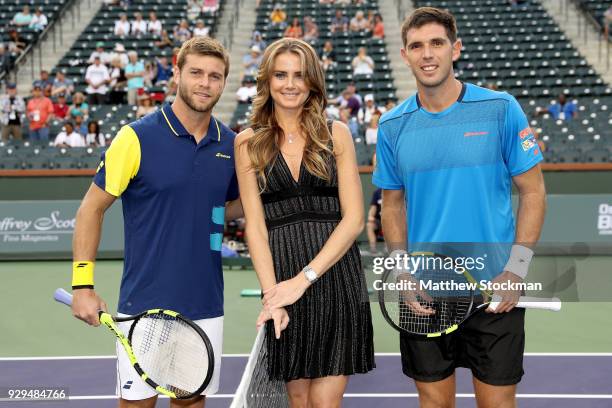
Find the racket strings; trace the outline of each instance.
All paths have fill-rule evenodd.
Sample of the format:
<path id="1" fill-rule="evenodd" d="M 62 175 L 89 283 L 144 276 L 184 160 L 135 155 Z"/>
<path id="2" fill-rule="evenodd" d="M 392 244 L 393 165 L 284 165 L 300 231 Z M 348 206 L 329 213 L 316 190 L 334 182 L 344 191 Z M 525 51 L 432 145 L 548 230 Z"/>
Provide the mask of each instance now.
<path id="1" fill-rule="evenodd" d="M 200 335 L 194 328 L 180 319 L 160 313 L 147 315 L 138 320 L 133 328 L 131 337 L 132 347 L 140 366 L 152 381 L 173 392 L 179 397 L 189 395 L 197 391 L 204 382 L 209 366 L 207 347 Z"/>
<path id="2" fill-rule="evenodd" d="M 406 289 L 405 285 L 401 290 L 393 287 L 383 289 L 384 306 L 389 317 L 397 327 L 408 332 L 418 334 L 431 334 L 440 333 L 462 322 L 471 310 L 472 300 L 472 291 L 468 289 L 460 289 L 460 285 L 467 283 L 465 276 L 457 273 L 453 270 L 442 267 L 443 262 L 422 262 L 429 267 L 418 269 L 409 279 L 390 273 L 386 275 L 387 283 L 405 283 L 408 279 L 414 283 L 413 289 Z M 420 310 L 418 306 L 434 312 L 429 314 Z"/>

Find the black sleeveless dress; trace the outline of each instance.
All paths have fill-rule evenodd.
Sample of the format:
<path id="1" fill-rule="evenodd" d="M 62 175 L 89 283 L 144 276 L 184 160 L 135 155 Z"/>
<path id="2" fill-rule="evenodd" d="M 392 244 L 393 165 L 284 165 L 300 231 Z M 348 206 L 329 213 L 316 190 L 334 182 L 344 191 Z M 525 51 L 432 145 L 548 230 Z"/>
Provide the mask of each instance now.
<path id="1" fill-rule="evenodd" d="M 266 330 L 266 345 L 268 353 L 268 370 L 271 378 L 286 381 L 308 378 L 365 373 L 375 368 L 374 358 L 373 333 L 369 300 L 358 247 L 355 242 L 343 257 L 313 284 L 295 304 L 286 307 L 290 320 L 288 327 L 283 331 L 279 340 L 275 340 L 273 322 L 268 320 Z M 268 168 L 267 185 L 261 196 L 277 282 L 287 280 L 297 275 L 319 252 L 341 219 L 337 182 L 337 171 L 335 159 L 330 156 L 331 181 L 327 182 L 309 173 L 302 163 L 300 167 L 299 180 L 294 179 L 281 153 Z"/>

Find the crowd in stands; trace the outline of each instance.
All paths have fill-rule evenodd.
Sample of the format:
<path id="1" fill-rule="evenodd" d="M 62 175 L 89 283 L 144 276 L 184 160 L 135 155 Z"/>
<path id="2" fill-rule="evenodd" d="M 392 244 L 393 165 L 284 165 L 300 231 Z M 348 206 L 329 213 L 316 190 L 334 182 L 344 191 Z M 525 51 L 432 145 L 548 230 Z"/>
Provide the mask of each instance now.
<path id="1" fill-rule="evenodd" d="M 332 40 L 320 41 L 319 36 L 320 30 L 327 30 L 332 33 L 349 32 L 361 32 L 372 38 L 379 39 L 384 38 L 384 24 L 381 16 L 370 9 L 366 15 L 363 10 L 357 10 L 353 16 L 346 16 L 342 6 L 351 2 L 323 0 L 319 3 L 338 4 L 329 27 L 319 27 L 312 16 L 306 15 L 301 18 L 295 17 L 289 20 L 282 4 L 275 4 L 269 16 L 269 26 L 283 29 L 283 36 L 307 41 L 319 52 L 320 62 L 324 71 L 332 73 L 339 67 Z M 355 82 L 350 82 L 338 96 L 328 99 L 327 115 L 329 119 L 339 120 L 347 124 L 356 142 L 375 145 L 379 116 L 395 105 L 395 100 L 375 101 L 372 93 L 362 95 L 358 93 Z M 268 45 L 259 31 L 254 31 L 249 45 L 249 50 L 242 60 L 242 84 L 235 95 L 239 104 L 250 104 L 257 93 L 255 79 L 261 62 L 264 49 Z M 375 69 L 374 60 L 368 55 L 366 47 L 359 47 L 351 62 L 352 72 L 357 79 L 361 76 L 374 74 Z M 235 126 L 235 130 L 240 130 L 247 124 L 244 120 Z"/>
<path id="2" fill-rule="evenodd" d="M 195 36 L 208 36 L 211 30 L 203 24 L 202 15 L 215 15 L 219 9 L 219 0 L 189 0 L 187 6 L 187 19 L 182 20 L 174 27 L 166 27 L 152 10 L 146 20 L 140 12 L 133 13 L 133 18 L 129 21 L 127 13 L 121 13 L 111 29 L 115 35 L 127 41 L 117 42 L 111 47 L 100 41 L 87 60 L 88 65 L 84 74 L 85 88 L 77 90 L 72 80 L 67 78 L 63 70 L 58 69 L 52 78 L 47 70 L 40 73 L 40 78 L 33 82 L 31 94 L 26 100 L 17 95 L 15 84 L 9 83 L 6 87 L 6 93 L 0 97 L 2 141 L 21 140 L 38 141 L 62 148 L 93 146 L 104 146 L 110 142 L 100 131 L 100 124 L 89 115 L 92 107 L 109 104 L 113 106 L 127 104 L 135 107 L 135 117 L 139 118 L 156 110 L 160 103 L 173 101 L 177 86 L 172 79 L 173 69 L 178 51 L 177 44 Z M 142 36 L 154 36 L 155 46 L 166 51 L 160 56 L 145 60 L 140 57 L 137 50 L 126 50 L 129 38 L 138 38 Z M 16 27 L 26 25 L 44 27 L 47 23 L 39 8 L 33 15 L 28 6 L 24 6 L 22 11 L 16 14 L 11 23 Z M 129 2 L 110 0 L 105 3 L 128 8 Z M 59 122 L 60 131 L 53 135 L 51 124 Z M 5 49 L 0 46 L 0 66 L 4 66 L 3 57 Z M 25 48 L 25 44 L 10 43 L 11 47 Z"/>
<path id="3" fill-rule="evenodd" d="M 0 42 L 0 74 L 7 72 L 12 69 L 15 61 L 24 51 L 30 43 L 21 32 L 24 30 L 29 30 L 33 32 L 39 32 L 45 29 L 48 24 L 48 18 L 40 7 L 35 8 L 33 13 L 30 5 L 24 5 L 22 9 L 15 14 L 8 23 L 7 32 L 8 37 L 4 42 Z"/>

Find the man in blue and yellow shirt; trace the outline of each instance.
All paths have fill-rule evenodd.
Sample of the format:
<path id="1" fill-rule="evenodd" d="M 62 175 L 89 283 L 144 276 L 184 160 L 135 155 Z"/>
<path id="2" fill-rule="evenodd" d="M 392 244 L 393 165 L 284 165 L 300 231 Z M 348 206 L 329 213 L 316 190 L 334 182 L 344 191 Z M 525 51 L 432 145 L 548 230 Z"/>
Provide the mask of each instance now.
<path id="1" fill-rule="evenodd" d="M 215 393 L 218 387 L 223 325 L 223 284 L 221 250 L 224 221 L 242 216 L 233 156 L 234 133 L 212 116 L 212 109 L 222 94 L 229 69 L 229 57 L 221 44 L 211 38 L 195 38 L 183 43 L 173 77 L 179 88 L 174 102 L 139 120 L 123 127 L 103 156 L 93 182 L 78 211 L 74 240 L 73 311 L 75 316 L 94 326 L 99 325 L 98 310 L 107 308 L 93 289 L 93 263 L 98 245 L 104 212 L 118 197 L 122 198 L 125 234 L 125 259 L 118 306 L 118 313 L 132 315 L 153 308 L 163 308 L 177 311 L 200 324 L 211 340 L 215 355 L 215 370 L 213 379 L 204 394 Z M 140 379 L 129 363 L 122 347 L 118 347 L 118 390 L 121 406 L 154 407 L 156 398 L 155 392 Z M 203 407 L 203 397 L 181 406 Z"/>

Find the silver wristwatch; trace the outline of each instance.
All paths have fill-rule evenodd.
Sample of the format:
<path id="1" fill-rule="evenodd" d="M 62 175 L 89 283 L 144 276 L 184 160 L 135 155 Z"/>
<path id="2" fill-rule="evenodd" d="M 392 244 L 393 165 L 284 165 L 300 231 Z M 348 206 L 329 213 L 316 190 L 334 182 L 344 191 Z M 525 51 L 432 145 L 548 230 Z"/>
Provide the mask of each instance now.
<path id="1" fill-rule="evenodd" d="M 319 278 L 316 272 L 308 265 L 302 269 L 302 271 L 309 282 L 311 284 L 315 283 L 318 279 Z"/>

